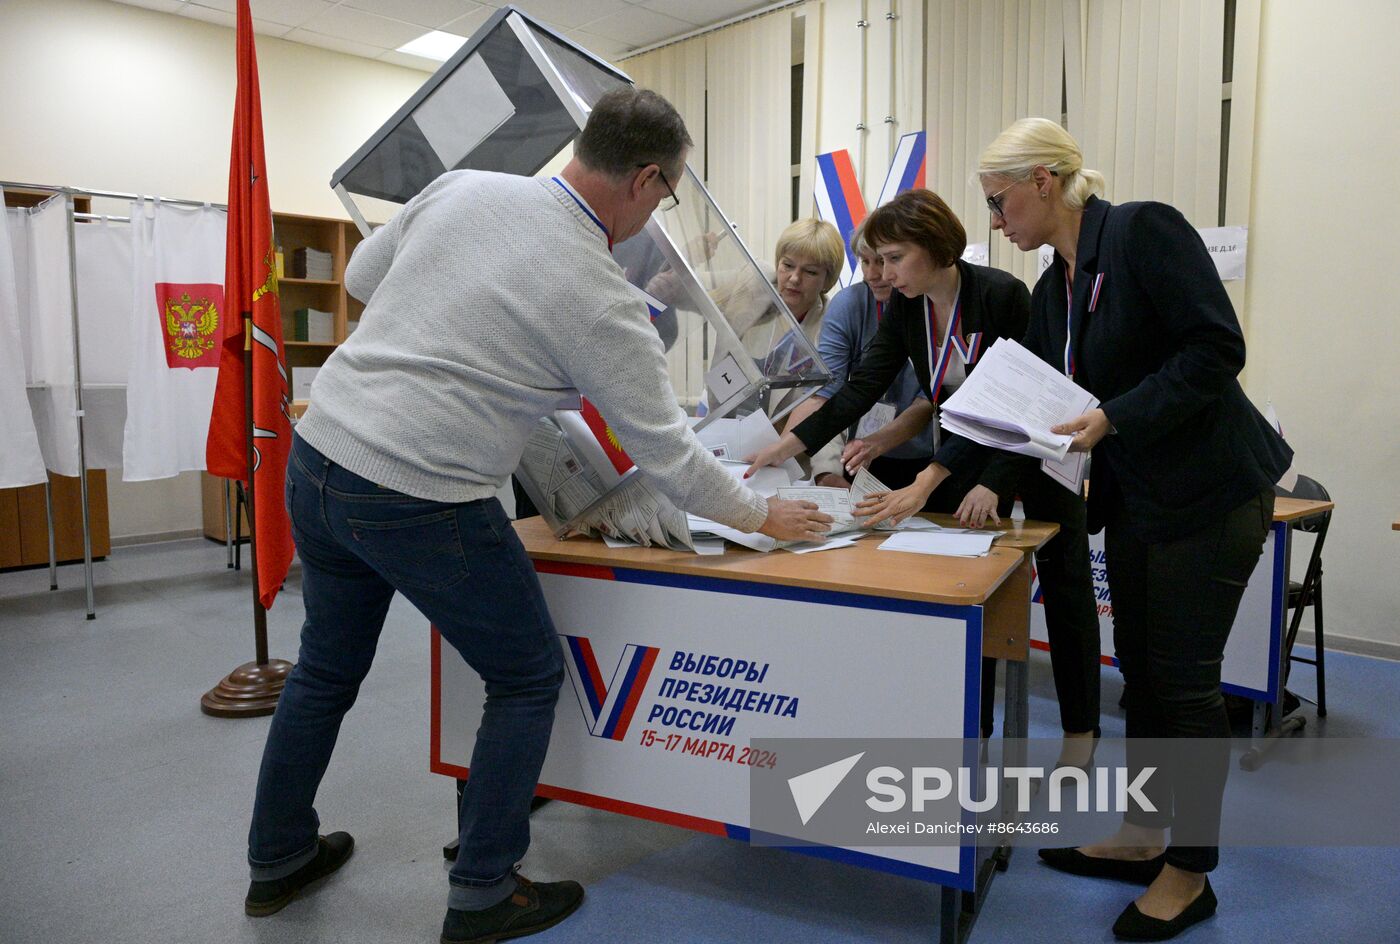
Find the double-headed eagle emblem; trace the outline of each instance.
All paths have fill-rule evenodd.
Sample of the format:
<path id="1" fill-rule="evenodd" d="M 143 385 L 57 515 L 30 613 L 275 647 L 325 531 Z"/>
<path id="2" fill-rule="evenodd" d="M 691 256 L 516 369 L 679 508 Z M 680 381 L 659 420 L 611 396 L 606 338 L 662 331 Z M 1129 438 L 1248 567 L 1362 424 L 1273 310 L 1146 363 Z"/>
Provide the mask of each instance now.
<path id="1" fill-rule="evenodd" d="M 178 298 L 172 297 L 166 300 L 164 313 L 167 341 L 170 351 L 178 357 L 187 360 L 199 360 L 213 349 L 218 339 L 219 315 L 215 301 L 207 297 L 193 297 L 185 291 Z"/>

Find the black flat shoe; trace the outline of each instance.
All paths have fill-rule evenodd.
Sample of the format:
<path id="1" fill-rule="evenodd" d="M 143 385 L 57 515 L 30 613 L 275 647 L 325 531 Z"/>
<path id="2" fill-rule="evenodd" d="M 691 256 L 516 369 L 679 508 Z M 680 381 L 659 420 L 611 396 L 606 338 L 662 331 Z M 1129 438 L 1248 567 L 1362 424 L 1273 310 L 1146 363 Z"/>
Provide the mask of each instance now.
<path id="1" fill-rule="evenodd" d="M 310 861 L 291 874 L 280 879 L 265 881 L 252 881 L 245 899 L 245 914 L 255 917 L 264 917 L 280 911 L 304 888 L 338 870 L 352 856 L 354 841 L 348 832 L 336 832 L 318 838 L 317 854 Z"/>
<path id="2" fill-rule="evenodd" d="M 1185 929 L 1214 915 L 1217 909 L 1218 902 L 1207 877 L 1203 891 L 1175 917 L 1167 920 L 1150 917 L 1141 913 L 1135 903 L 1130 903 L 1115 922 L 1112 929 L 1116 939 L 1130 941 L 1160 941 L 1174 938 Z"/>
<path id="3" fill-rule="evenodd" d="M 1051 868 L 1067 873 L 1087 877 L 1112 879 L 1144 885 L 1150 885 L 1160 873 L 1165 863 L 1165 852 L 1149 860 L 1121 860 L 1089 856 L 1072 847 L 1039 849 L 1038 854 Z"/>

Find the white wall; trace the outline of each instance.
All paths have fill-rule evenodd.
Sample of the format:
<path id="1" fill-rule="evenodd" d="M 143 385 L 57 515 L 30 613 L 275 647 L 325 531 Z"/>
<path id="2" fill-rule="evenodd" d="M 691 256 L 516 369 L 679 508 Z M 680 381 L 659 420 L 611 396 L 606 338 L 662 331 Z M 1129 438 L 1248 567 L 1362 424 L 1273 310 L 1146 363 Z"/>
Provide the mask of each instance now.
<path id="1" fill-rule="evenodd" d="M 0 8 L 0 150 L 0 179 L 142 193 L 222 202 L 226 201 L 235 80 L 234 31 L 214 25 L 101 0 L 2 0 Z M 427 79 L 426 73 L 262 36 L 256 37 L 268 172 L 273 210 L 347 218 L 328 184 L 332 172 Z M 156 483 L 123 483 L 115 470 L 108 475 L 112 537 L 192 530 L 201 526 L 198 478 L 194 472 Z M 100 211 L 122 212 L 120 205 L 102 204 Z"/>
<path id="2" fill-rule="evenodd" d="M 1400 32 L 1400 7 L 1391 0 L 1351 0 L 1320 16 L 1313 4 L 1267 3 L 1263 5 L 1246 303 L 1249 356 L 1247 390 L 1258 403 L 1273 399 L 1300 471 L 1324 483 L 1338 504 L 1324 551 L 1328 634 L 1400 645 L 1400 533 L 1389 528 L 1400 515 L 1400 271 L 1389 231 L 1400 203 L 1400 178 L 1389 167 L 1400 150 L 1400 121 L 1396 121 L 1395 90 L 1400 88 L 1400 64 L 1392 44 Z"/>

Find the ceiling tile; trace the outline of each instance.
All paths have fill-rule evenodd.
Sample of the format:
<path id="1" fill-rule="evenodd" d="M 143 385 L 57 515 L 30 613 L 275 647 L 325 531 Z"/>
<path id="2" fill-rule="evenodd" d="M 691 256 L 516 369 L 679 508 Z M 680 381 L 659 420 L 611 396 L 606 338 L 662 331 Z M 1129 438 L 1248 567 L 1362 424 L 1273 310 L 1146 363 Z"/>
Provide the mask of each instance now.
<path id="1" fill-rule="evenodd" d="M 483 6 L 477 10 L 443 25 L 438 28 L 443 31 L 454 33 L 468 38 L 492 16 L 497 12 L 495 8 Z"/>
<path id="2" fill-rule="evenodd" d="M 209 8 L 193 3 L 186 3 L 179 11 L 179 15 L 211 23 L 229 28 L 236 28 L 236 16 L 232 13 Z"/>
<path id="3" fill-rule="evenodd" d="M 481 4 L 470 0 L 343 0 L 342 5 L 359 10 L 391 17 L 429 28 L 438 28 L 454 20 L 481 9 Z"/>
<path id="4" fill-rule="evenodd" d="M 255 26 L 255 31 L 268 32 L 261 28 L 266 24 L 280 24 L 287 28 L 299 26 L 308 20 L 334 6 L 333 0 L 251 0 L 250 7 Z M 236 14 L 238 0 L 192 0 L 191 4 L 226 12 L 232 15 Z"/>
<path id="5" fill-rule="evenodd" d="M 421 35 L 426 30 L 419 26 L 340 6 L 328 10 L 301 24 L 303 28 L 313 32 L 383 49 L 393 49 Z"/>
<path id="6" fill-rule="evenodd" d="M 621 41 L 596 35 L 580 30 L 566 30 L 563 35 L 595 55 L 607 59 L 616 54 L 626 51 L 631 46 Z"/>
<path id="7" fill-rule="evenodd" d="M 640 7 L 631 7 L 625 11 L 587 24 L 586 32 L 621 41 L 634 48 L 674 37 L 692 31 L 696 26 L 681 20 Z"/>
<path id="8" fill-rule="evenodd" d="M 384 48 L 317 33 L 304 29 L 295 29 L 284 35 L 284 39 L 348 54 L 374 59 L 385 52 Z"/>
<path id="9" fill-rule="evenodd" d="M 530 16 L 556 28 L 578 28 L 590 22 L 607 16 L 626 13 L 634 8 L 622 0 L 523 0 L 514 4 Z"/>
<path id="10" fill-rule="evenodd" d="M 632 0 L 647 9 L 680 19 L 697 27 L 717 23 L 734 16 L 770 5 L 770 0 L 705 0 L 701 3 L 694 0 Z"/>
<path id="11" fill-rule="evenodd" d="M 118 0 L 124 4 L 166 13 L 176 12 L 184 4 L 184 0 Z"/>
<path id="12" fill-rule="evenodd" d="M 379 56 L 377 60 L 429 73 L 435 72 L 443 63 L 432 60 L 406 54 L 391 50 Z"/>

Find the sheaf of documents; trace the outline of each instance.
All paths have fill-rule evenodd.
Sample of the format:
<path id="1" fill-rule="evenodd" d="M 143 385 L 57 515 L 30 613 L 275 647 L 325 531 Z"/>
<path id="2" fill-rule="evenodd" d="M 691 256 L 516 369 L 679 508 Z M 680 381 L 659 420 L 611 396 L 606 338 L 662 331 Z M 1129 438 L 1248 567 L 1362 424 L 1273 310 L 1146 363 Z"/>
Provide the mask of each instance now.
<path id="1" fill-rule="evenodd" d="M 1040 458 L 1043 470 L 1066 487 L 1078 491 L 1084 456 L 1068 452 L 1073 436 L 1050 433 L 1050 427 L 1079 416 L 1099 405 L 1097 398 L 1013 340 L 1002 337 L 981 358 L 976 368 L 940 408 L 940 426 L 980 444 Z"/>

